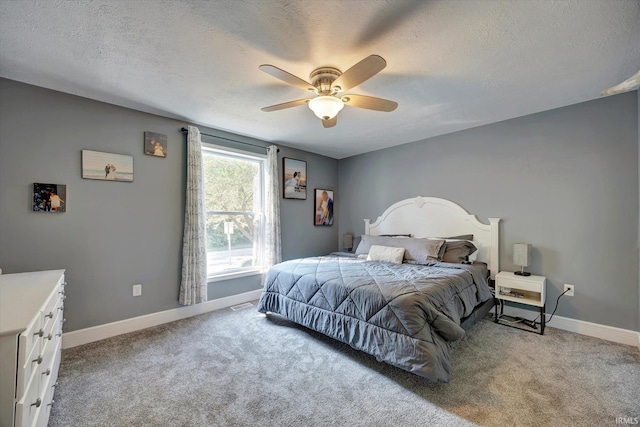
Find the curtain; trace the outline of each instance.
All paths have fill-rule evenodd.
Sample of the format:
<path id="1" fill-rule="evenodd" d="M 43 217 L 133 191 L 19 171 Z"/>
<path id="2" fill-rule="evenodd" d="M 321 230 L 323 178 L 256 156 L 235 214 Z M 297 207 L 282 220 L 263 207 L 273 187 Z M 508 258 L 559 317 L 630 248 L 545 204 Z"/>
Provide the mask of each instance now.
<path id="1" fill-rule="evenodd" d="M 206 266 L 207 262 L 205 228 L 205 217 L 202 157 L 202 146 L 200 134 L 198 127 L 189 126 L 187 138 L 187 172 L 185 213 L 183 243 L 182 276 L 179 295 L 179 303 L 183 305 L 190 305 L 207 301 L 207 277 Z"/>
<path id="2" fill-rule="evenodd" d="M 281 256 L 281 241 L 280 218 L 280 191 L 278 167 L 278 150 L 277 146 L 273 145 L 268 147 L 267 156 L 267 163 L 265 202 L 265 267 L 267 268 L 282 261 Z"/>

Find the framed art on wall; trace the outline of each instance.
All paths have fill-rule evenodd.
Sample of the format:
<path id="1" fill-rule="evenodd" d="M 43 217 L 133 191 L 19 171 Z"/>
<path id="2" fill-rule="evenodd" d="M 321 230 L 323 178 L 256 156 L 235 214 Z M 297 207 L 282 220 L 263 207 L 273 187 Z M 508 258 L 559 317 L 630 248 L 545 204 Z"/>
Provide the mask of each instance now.
<path id="1" fill-rule="evenodd" d="M 144 153 L 147 155 L 166 158 L 167 154 L 167 135 L 146 131 L 144 133 Z"/>
<path id="2" fill-rule="evenodd" d="M 33 183 L 33 211 L 44 212 L 62 213 L 66 211 L 66 200 L 67 196 L 66 191 L 66 185 L 59 184 L 39 183 Z"/>
<path id="3" fill-rule="evenodd" d="M 333 190 L 315 189 L 314 202 L 314 225 L 319 226 L 329 226 L 333 225 L 334 201 L 334 194 Z"/>
<path id="4" fill-rule="evenodd" d="M 306 200 L 307 196 L 306 185 L 307 187 L 307 178 L 306 163 L 305 161 L 288 158 L 283 158 L 283 197 L 286 199 L 299 199 Z"/>
<path id="5" fill-rule="evenodd" d="M 133 172 L 133 156 L 93 151 L 89 150 L 82 150 L 82 178 L 87 179 L 128 182 L 133 182 L 134 173 Z"/>

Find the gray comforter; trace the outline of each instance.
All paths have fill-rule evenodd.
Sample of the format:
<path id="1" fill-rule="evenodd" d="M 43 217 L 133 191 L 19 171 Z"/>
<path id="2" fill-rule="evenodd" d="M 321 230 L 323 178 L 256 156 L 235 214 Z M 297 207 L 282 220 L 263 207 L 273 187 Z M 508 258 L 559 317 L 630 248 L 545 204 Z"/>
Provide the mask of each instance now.
<path id="1" fill-rule="evenodd" d="M 394 264 L 335 256 L 325 256 L 286 261 L 271 268 L 267 274 L 264 289 L 258 305 L 258 311 L 279 314 L 297 323 L 346 343 L 392 365 L 435 381 L 449 382 L 451 344 L 464 336 L 465 332 L 460 326 L 460 320 L 470 314 L 477 305 L 492 297 L 486 281 L 486 264 L 467 265 L 442 263 L 412 264 Z"/>

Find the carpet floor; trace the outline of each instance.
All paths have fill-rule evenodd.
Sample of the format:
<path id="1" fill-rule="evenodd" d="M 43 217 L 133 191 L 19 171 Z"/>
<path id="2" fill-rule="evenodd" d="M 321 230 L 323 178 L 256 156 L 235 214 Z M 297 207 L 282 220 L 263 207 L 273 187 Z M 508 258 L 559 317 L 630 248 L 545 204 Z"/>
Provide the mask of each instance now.
<path id="1" fill-rule="evenodd" d="M 640 417 L 640 352 L 636 348 L 550 328 L 541 336 L 495 324 L 488 318 L 479 322 L 453 350 L 452 382 L 436 384 L 378 361 L 370 356 L 276 316 L 257 314 L 255 306 L 241 311 L 223 310 L 65 350 L 49 426 L 351 426 L 592 426 L 615 425 L 618 417 Z"/>

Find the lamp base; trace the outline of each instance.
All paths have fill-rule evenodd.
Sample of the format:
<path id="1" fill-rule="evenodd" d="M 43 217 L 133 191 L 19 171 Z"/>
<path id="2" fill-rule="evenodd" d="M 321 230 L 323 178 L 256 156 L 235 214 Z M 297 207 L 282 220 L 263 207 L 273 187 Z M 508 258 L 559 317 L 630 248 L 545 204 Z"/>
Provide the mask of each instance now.
<path id="1" fill-rule="evenodd" d="M 523 276 L 531 276 L 531 273 L 522 271 L 517 271 L 513 273 L 516 275 Z"/>

